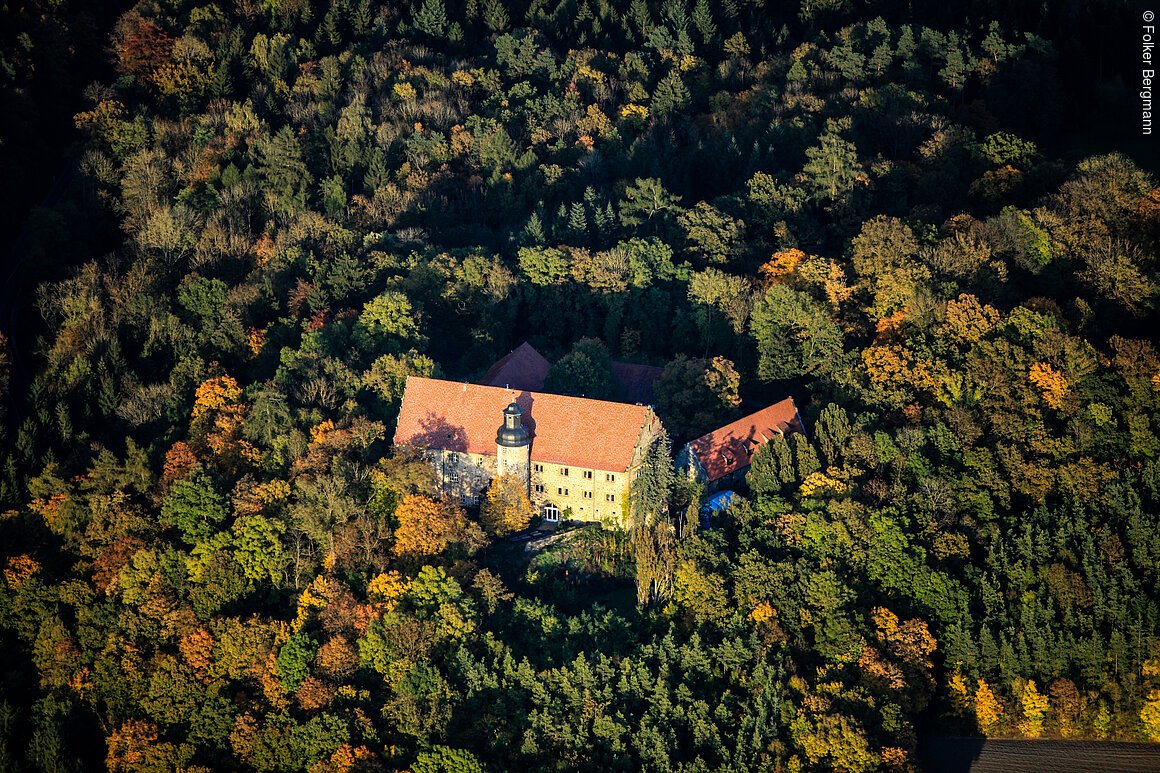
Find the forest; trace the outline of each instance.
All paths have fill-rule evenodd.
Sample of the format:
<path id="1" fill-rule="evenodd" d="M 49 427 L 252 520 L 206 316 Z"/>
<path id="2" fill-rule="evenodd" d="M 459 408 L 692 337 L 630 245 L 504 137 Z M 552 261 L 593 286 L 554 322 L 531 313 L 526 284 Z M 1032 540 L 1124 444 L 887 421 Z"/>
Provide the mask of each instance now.
<path id="1" fill-rule="evenodd" d="M 1160 741 L 1160 164 L 1136 143 L 1109 141 L 1092 127 L 1117 120 L 1132 88 L 1102 59 L 1111 26 L 1135 34 L 1137 13 L 1121 3 L 828 0 L 410 0 L 142 0 L 117 4 L 61 0 L 0 4 L 0 159 L 14 259 L 0 314 L 0 767 L 6 771 L 650 771 L 915 771 L 925 736 Z M 663 367 L 654 406 L 666 429 L 633 488 L 628 528 L 589 529 L 534 554 L 504 539 L 531 518 L 497 485 L 478 511 L 438 497 L 430 465 L 389 443 L 408 375 L 471 381 L 525 339 L 552 360 L 551 391 L 611 398 L 611 360 Z M 730 508 L 705 521 L 696 514 L 703 492 L 672 468 L 671 454 L 692 438 L 792 394 L 807 431 L 763 445 Z"/>

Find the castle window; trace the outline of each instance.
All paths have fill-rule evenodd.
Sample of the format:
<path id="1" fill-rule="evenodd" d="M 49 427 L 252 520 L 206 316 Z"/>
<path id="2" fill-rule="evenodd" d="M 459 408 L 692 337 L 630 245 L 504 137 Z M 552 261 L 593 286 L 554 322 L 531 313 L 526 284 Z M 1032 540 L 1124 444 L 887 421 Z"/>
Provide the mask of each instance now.
<path id="1" fill-rule="evenodd" d="M 563 496 L 567 496 L 569 495 L 569 491 L 567 488 L 559 487 L 558 488 L 558 494 Z"/>
<path id="2" fill-rule="evenodd" d="M 593 492 L 589 491 L 585 491 L 582 496 L 586 499 L 592 499 L 593 497 Z"/>
<path id="3" fill-rule="evenodd" d="M 534 488 L 537 494 L 538 493 L 543 493 L 545 489 L 543 485 L 541 484 L 536 484 Z"/>
<path id="4" fill-rule="evenodd" d="M 593 477 L 593 473 L 591 470 L 586 470 L 583 474 L 583 478 L 591 480 Z"/>
<path id="5" fill-rule="evenodd" d="M 616 474 L 606 473 L 605 477 L 607 482 L 615 482 L 616 478 Z"/>
<path id="6" fill-rule="evenodd" d="M 448 476 L 449 482 L 453 483 L 457 483 L 459 480 L 459 474 L 457 469 L 451 468 L 449 471 Z"/>
<path id="7" fill-rule="evenodd" d="M 552 522 L 558 521 L 560 517 L 560 512 L 559 508 L 553 505 L 545 505 L 543 511 L 545 520 Z"/>
<path id="8" fill-rule="evenodd" d="M 607 502 L 615 502 L 615 494 L 607 494 L 605 498 Z"/>
<path id="9" fill-rule="evenodd" d="M 544 469 L 542 464 L 536 464 L 533 465 L 534 472 L 541 473 L 542 473 Z"/>
<path id="10" fill-rule="evenodd" d="M 562 476 L 569 476 L 569 468 L 563 467 L 559 469 Z"/>
<path id="11" fill-rule="evenodd" d="M 462 504 L 465 506 L 474 506 L 478 504 L 479 500 L 478 495 L 464 495 L 462 498 Z"/>

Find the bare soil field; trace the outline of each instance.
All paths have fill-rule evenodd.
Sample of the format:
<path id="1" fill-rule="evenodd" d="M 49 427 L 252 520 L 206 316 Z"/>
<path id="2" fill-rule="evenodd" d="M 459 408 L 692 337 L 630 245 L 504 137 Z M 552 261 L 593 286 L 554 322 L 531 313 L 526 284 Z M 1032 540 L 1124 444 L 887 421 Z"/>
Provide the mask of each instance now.
<path id="1" fill-rule="evenodd" d="M 1104 741 L 1008 740 L 969 738 L 930 738 L 920 745 L 919 756 L 922 769 L 928 773 L 1148 773 L 1160 771 L 1160 744 L 1108 742 Z"/>

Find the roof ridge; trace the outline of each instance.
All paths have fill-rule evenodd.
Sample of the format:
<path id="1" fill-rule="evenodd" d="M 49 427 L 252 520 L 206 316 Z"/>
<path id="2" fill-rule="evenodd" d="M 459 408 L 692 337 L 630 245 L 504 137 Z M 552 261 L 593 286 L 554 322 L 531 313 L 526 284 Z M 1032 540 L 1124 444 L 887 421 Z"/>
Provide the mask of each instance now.
<path id="1" fill-rule="evenodd" d="M 626 471 L 631 465 L 641 432 L 654 415 L 649 407 L 612 401 L 416 376 L 408 380 L 400 409 L 394 441 L 397 445 L 416 445 L 428 448 L 484 455 L 496 455 L 495 433 L 502 420 L 502 411 L 514 400 L 523 409 L 532 443 L 531 456 L 533 460 L 600 470 Z"/>

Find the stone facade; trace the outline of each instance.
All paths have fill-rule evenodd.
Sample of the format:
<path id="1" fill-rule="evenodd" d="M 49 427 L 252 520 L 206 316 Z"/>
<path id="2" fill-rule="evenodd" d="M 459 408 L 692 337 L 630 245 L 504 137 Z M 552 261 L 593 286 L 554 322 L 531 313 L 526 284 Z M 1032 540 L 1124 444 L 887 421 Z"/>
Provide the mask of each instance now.
<path id="1" fill-rule="evenodd" d="M 531 499 L 541 513 L 552 506 L 559 511 L 561 518 L 582 521 L 615 522 L 623 525 L 627 523 L 627 502 L 629 486 L 635 470 L 627 472 L 616 472 L 542 463 L 533 463 L 531 478 Z"/>
<path id="2" fill-rule="evenodd" d="M 496 456 L 445 450 L 426 450 L 423 455 L 432 462 L 443 496 L 459 499 L 465 506 L 474 506 L 478 504 L 491 481 L 497 474 Z"/>

